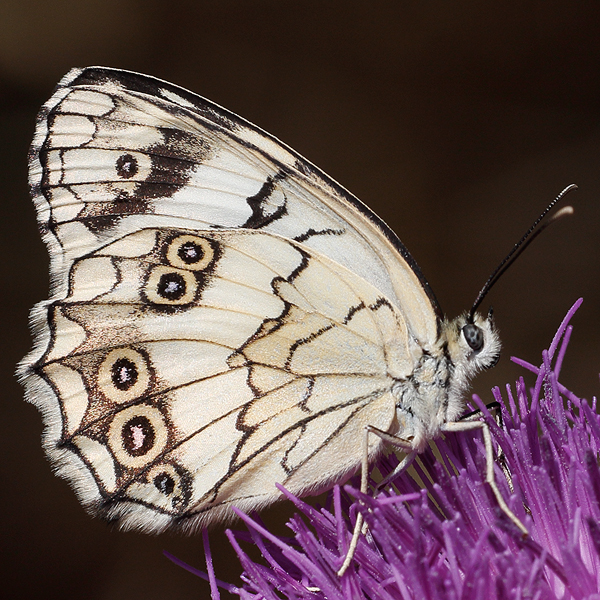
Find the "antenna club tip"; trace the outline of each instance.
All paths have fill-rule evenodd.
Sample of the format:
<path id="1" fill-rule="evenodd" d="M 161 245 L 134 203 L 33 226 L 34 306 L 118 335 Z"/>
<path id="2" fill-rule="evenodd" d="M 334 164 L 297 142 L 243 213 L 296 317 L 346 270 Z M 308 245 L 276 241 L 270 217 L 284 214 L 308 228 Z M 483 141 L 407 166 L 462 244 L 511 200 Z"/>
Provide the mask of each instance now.
<path id="1" fill-rule="evenodd" d="M 570 184 L 563 189 L 560 193 L 558 197 L 559 198 L 561 198 L 568 193 L 572 191 L 574 191 L 578 189 L 578 185 L 573 183 L 574 184 Z"/>

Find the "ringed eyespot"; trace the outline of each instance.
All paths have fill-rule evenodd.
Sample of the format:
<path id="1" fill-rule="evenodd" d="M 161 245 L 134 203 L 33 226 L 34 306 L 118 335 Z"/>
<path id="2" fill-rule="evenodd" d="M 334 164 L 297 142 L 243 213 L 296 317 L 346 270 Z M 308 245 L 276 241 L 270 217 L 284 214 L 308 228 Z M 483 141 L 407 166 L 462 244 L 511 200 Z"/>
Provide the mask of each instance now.
<path id="1" fill-rule="evenodd" d="M 118 348 L 109 352 L 100 365 L 96 382 L 98 388 L 106 397 L 115 402 L 120 403 L 127 402 L 142 396 L 149 386 L 150 382 L 150 365 L 148 357 L 132 347 L 128 348 Z"/>
<path id="2" fill-rule="evenodd" d="M 177 237 L 171 241 L 167 250 L 167 259 L 172 266 L 177 268 L 197 271 L 201 271 L 205 269 L 212 263 L 215 258 L 215 250 L 213 246 L 214 242 L 202 237 L 190 235 L 183 235 Z"/>
<path id="3" fill-rule="evenodd" d="M 158 265 L 153 267 L 147 279 L 144 290 L 147 298 L 149 302 L 160 305 L 186 305 L 190 303 L 195 299 L 198 285 L 195 275 L 190 271 L 162 265 Z"/>
<path id="4" fill-rule="evenodd" d="M 181 510 L 187 505 L 190 494 L 190 489 L 189 476 L 178 467 L 171 464 L 157 464 L 148 471 L 147 478 L 170 505 L 171 509 Z"/>
<path id="5" fill-rule="evenodd" d="M 108 445 L 118 462 L 125 467 L 138 468 L 145 466 L 155 459 L 165 449 L 168 438 L 168 426 L 161 412 L 155 407 L 144 404 L 139 404 L 124 409 L 117 413 L 110 424 L 108 435 Z"/>

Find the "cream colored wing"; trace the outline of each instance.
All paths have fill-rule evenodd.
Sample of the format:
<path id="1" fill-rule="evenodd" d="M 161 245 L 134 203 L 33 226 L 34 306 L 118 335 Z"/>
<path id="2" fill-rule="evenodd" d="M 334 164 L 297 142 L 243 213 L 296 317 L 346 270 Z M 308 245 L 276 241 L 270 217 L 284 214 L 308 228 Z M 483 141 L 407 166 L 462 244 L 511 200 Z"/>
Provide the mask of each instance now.
<path id="1" fill-rule="evenodd" d="M 231 517 L 230 505 L 255 510 L 278 499 L 277 481 L 298 494 L 313 492 L 352 473 L 360 464 L 362 430 L 367 423 L 387 431 L 394 429 L 395 402 L 390 392 L 394 378 L 408 378 L 421 351 L 409 334 L 405 318 L 374 286 L 337 263 L 301 244 L 271 233 L 243 230 L 202 231 L 161 227 L 143 229 L 96 248 L 71 263 L 65 297 L 48 303 L 49 340 L 39 360 L 24 373 L 28 396 L 44 413 L 47 423 L 44 444 L 48 454 L 91 511 L 119 521 L 122 525 L 156 532 L 170 526 L 192 528 Z M 373 437 L 371 452 L 376 453 L 380 443 Z"/>
<path id="2" fill-rule="evenodd" d="M 386 297 L 405 315 L 410 333 L 423 345 L 433 344 L 438 334 L 440 311 L 429 287 L 412 258 L 393 232 L 354 196 L 285 145 L 239 117 L 186 90 L 148 76 L 104 68 L 74 69 L 64 78 L 40 114 L 32 150 L 30 182 L 38 209 L 40 226 L 51 251 L 52 299 L 63 298 L 68 284 L 68 273 L 73 261 L 125 235 L 148 227 L 180 227 L 203 231 L 218 228 L 242 228 L 277 234 L 300 243 L 356 273 Z"/>

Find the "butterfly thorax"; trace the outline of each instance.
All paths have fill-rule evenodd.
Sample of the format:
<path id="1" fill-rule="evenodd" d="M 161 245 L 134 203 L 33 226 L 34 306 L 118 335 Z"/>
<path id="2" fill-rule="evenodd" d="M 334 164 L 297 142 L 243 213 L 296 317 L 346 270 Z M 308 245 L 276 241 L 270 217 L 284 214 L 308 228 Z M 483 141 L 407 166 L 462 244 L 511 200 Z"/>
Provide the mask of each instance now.
<path id="1" fill-rule="evenodd" d="M 474 350 L 469 344 L 465 336 L 465 326 L 470 322 L 466 314 L 452 320 L 445 319 L 441 325 L 441 332 L 435 344 L 430 348 L 425 348 L 410 378 L 397 381 L 393 388 L 393 393 L 397 399 L 396 411 L 400 431 L 413 450 L 422 451 L 427 447 L 429 440 L 437 438 L 444 424 L 458 419 L 465 410 L 465 393 L 474 374 L 496 365 L 500 354 L 500 341 L 490 313 L 485 319 L 476 313 L 472 323 L 481 335 L 481 348 Z"/>

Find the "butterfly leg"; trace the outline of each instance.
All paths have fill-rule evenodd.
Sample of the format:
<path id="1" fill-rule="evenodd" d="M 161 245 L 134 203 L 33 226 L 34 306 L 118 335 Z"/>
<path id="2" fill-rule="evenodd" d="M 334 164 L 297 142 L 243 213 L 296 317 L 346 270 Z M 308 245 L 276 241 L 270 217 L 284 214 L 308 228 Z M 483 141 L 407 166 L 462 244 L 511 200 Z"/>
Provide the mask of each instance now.
<path id="1" fill-rule="evenodd" d="M 449 432 L 472 431 L 476 429 L 481 429 L 483 436 L 486 455 L 486 482 L 490 485 L 499 506 L 506 515 L 518 528 L 522 532 L 524 536 L 528 536 L 529 532 L 517 516 L 511 511 L 503 497 L 495 481 L 494 466 L 494 454 L 490 430 L 488 424 L 479 420 L 475 421 L 463 420 L 461 421 L 447 423 L 442 427 L 442 431 Z"/>
<path id="2" fill-rule="evenodd" d="M 409 442 L 388 433 L 373 426 L 364 427 L 361 469 L 361 482 L 360 489 L 361 493 L 367 493 L 368 489 L 369 459 L 368 451 L 369 445 L 369 434 L 373 434 L 385 441 L 395 446 L 408 450 L 412 449 Z M 364 520 L 362 515 L 359 511 L 355 524 L 352 537 L 349 548 L 343 563 L 337 574 L 341 577 L 345 572 L 351 563 L 361 534 L 365 533 L 363 530 L 363 524 Z M 407 455 L 396 468 L 393 473 L 387 476 L 376 488 L 378 490 L 389 481 L 398 475 L 410 466 L 416 456 L 417 452 L 411 451 Z"/>
<path id="3" fill-rule="evenodd" d="M 511 494 L 514 492 L 514 487 L 512 481 L 512 476 L 506 462 L 505 454 L 502 449 L 498 446 L 495 462 L 500 465 L 508 484 Z M 494 418 L 498 426 L 502 429 L 503 423 L 501 408 L 501 403 L 494 401 L 486 404 L 486 408 Z M 471 421 L 476 419 L 480 419 L 483 413 L 481 409 L 476 409 L 460 417 L 459 421 Z M 529 508 L 525 507 L 527 512 L 529 512 Z"/>

